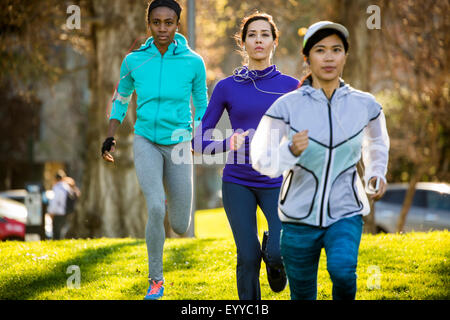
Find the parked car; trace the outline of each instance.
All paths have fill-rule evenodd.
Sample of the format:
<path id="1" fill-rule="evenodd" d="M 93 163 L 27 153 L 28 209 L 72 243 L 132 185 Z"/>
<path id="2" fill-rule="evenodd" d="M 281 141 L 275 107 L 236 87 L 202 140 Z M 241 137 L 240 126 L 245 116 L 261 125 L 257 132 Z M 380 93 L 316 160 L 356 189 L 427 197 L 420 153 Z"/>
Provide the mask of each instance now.
<path id="1" fill-rule="evenodd" d="M 4 198 L 16 201 L 21 203 L 25 205 L 25 199 L 28 193 L 27 189 L 9 189 L 11 190 L 1 191 L 0 194 L 0 198 Z M 45 227 L 44 225 L 45 231 L 45 235 L 49 240 L 52 236 L 52 221 L 48 214 L 45 214 L 44 219 Z M 42 202 L 44 205 L 48 205 L 49 201 L 54 198 L 54 192 L 51 190 L 47 190 L 41 193 L 42 198 Z M 27 214 L 25 217 L 25 225 L 27 225 L 27 218 L 26 220 Z"/>
<path id="2" fill-rule="evenodd" d="M 1 191 L 0 193 L 0 197 L 6 198 L 20 202 L 24 204 L 25 202 L 25 198 L 27 194 L 28 193 L 26 189 L 9 189 L 11 190 Z M 44 192 L 42 192 L 42 202 L 46 205 L 48 204 L 49 200 L 53 198 L 54 196 L 53 191 L 51 190 L 47 190 Z"/>
<path id="3" fill-rule="evenodd" d="M 25 205 L 19 202 L 12 200 L 6 198 L 0 197 L 0 241 L 7 240 L 25 240 L 25 235 L 27 214 L 27 210 Z"/>
<path id="4" fill-rule="evenodd" d="M 450 185 L 446 183 L 427 183 L 423 182 L 417 184 L 412 205 L 408 213 L 404 229 L 405 232 L 414 231 L 420 231 L 441 230 L 450 229 Z M 408 186 L 407 184 L 389 184 L 386 192 L 383 198 L 375 203 L 375 221 L 378 232 L 396 232 L 397 224 Z"/>

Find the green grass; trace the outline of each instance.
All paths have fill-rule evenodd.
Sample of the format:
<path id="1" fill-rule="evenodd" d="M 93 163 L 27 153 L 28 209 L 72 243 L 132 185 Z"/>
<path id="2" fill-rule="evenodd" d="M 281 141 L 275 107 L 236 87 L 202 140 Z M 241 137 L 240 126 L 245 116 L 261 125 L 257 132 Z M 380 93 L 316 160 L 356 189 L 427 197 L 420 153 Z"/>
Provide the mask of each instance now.
<path id="1" fill-rule="evenodd" d="M 142 299 L 147 289 L 147 260 L 146 245 L 144 239 L 101 239 L 30 242 L 0 242 L 0 299 Z M 357 299 L 450 299 L 450 235 L 448 231 L 426 233 L 362 235 L 358 265 L 358 286 Z M 199 211 L 196 215 L 196 239 L 167 239 L 164 254 L 164 272 L 166 283 L 164 299 L 237 299 L 235 270 L 236 254 L 230 228 L 222 208 L 217 210 Z M 331 299 L 331 283 L 326 267 L 325 253 L 323 251 L 319 267 L 318 282 L 318 299 Z M 278 294 L 273 293 L 268 286 L 264 263 L 261 268 L 261 281 L 262 299 L 289 300 L 289 288 Z M 66 273 L 71 265 L 79 266 L 80 270 L 80 288 L 69 288 L 71 273 Z M 265 228 L 264 219 L 259 211 L 260 235 Z"/>

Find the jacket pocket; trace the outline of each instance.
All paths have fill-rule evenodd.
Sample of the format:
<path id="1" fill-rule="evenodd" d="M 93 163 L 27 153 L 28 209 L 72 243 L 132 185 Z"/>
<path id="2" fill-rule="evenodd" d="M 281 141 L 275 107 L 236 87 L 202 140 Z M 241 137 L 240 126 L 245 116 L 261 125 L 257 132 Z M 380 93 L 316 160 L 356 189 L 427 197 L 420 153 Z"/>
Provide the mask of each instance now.
<path id="1" fill-rule="evenodd" d="M 339 174 L 334 181 L 331 187 L 328 203 L 328 216 L 332 219 L 338 219 L 361 210 L 364 206 L 358 196 L 356 188 L 357 171 L 355 166 L 346 169 Z"/>
<path id="2" fill-rule="evenodd" d="M 293 174 L 294 173 L 293 170 L 290 170 L 288 174 L 284 180 L 281 189 L 280 200 L 280 204 L 283 205 L 285 201 L 290 187 L 292 182 Z"/>
<path id="3" fill-rule="evenodd" d="M 279 207 L 284 216 L 291 219 L 300 220 L 308 218 L 313 211 L 318 187 L 318 180 L 313 172 L 297 164 L 295 169 L 291 170 L 286 177 L 283 183 L 280 193 L 280 198 Z"/>

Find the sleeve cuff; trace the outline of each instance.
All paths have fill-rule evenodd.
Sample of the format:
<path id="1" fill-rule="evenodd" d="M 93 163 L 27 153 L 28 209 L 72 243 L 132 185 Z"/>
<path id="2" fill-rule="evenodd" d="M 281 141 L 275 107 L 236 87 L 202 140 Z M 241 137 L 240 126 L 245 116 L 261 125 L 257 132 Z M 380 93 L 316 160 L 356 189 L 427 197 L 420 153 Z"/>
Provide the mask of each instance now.
<path id="1" fill-rule="evenodd" d="M 364 181 L 366 185 L 372 178 L 376 177 L 379 177 L 386 185 L 387 181 L 384 175 L 382 175 L 370 173 L 370 174 L 365 175 Z"/>
<path id="2" fill-rule="evenodd" d="M 293 154 L 289 146 L 291 142 L 290 140 L 286 141 L 280 146 L 280 154 L 281 158 L 280 160 L 284 162 L 284 161 L 290 163 L 296 163 L 300 157 L 299 155 L 298 157 Z"/>
<path id="3" fill-rule="evenodd" d="M 120 123 L 121 125 L 124 119 L 124 117 L 119 117 L 115 115 L 111 115 L 109 119 L 110 120 L 114 119 L 119 121 Z"/>

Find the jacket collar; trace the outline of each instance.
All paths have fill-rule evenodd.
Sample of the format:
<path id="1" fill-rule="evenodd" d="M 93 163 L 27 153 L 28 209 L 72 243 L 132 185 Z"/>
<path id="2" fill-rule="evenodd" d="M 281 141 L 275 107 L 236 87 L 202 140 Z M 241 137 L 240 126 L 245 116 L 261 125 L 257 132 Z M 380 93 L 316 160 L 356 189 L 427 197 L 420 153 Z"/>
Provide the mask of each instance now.
<path id="1" fill-rule="evenodd" d="M 301 91 L 304 95 L 308 95 L 315 99 L 320 101 L 323 100 L 328 100 L 324 93 L 322 89 L 317 89 L 312 86 L 312 78 L 310 75 L 309 77 L 305 79 L 301 87 L 300 88 L 300 93 Z M 350 91 L 350 86 L 344 82 L 343 78 L 339 78 L 339 86 L 335 91 L 332 97 L 333 98 L 339 98 L 349 93 Z"/>
<path id="2" fill-rule="evenodd" d="M 170 45 L 169 45 L 167 53 L 170 55 L 177 55 L 182 53 L 188 50 L 189 48 L 186 38 L 181 34 L 180 33 L 176 33 L 174 39 Z M 154 43 L 154 39 L 153 37 L 149 37 L 144 44 L 142 44 L 140 48 L 133 51 L 136 52 L 146 51 L 153 54 L 154 54 L 159 52 L 155 44 Z"/>

